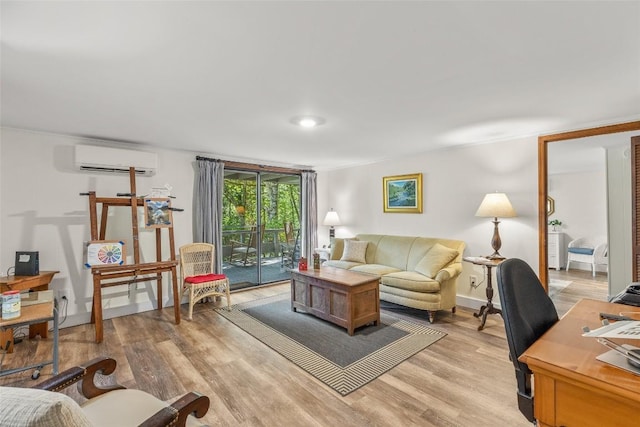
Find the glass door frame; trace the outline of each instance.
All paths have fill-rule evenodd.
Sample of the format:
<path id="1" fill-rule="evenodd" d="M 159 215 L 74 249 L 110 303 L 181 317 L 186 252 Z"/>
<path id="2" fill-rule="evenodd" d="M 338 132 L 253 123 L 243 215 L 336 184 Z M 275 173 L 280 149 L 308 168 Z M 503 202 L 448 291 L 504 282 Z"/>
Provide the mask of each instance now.
<path id="1" fill-rule="evenodd" d="M 277 230 L 269 230 L 273 233 L 273 259 L 277 258 L 283 277 L 273 280 L 273 271 L 268 275 L 272 277 L 265 283 L 266 278 L 263 270 L 263 263 L 269 260 L 265 258 L 265 248 L 264 239 L 268 232 L 261 233 L 262 224 L 266 224 L 268 220 L 264 215 L 262 198 L 264 189 L 263 185 L 266 181 L 268 174 L 297 176 L 298 184 L 297 205 L 296 210 L 298 214 L 298 227 L 302 225 L 301 210 L 301 196 L 302 184 L 301 180 L 302 170 L 273 167 L 269 167 L 233 162 L 225 162 L 224 172 L 226 185 L 227 175 L 235 172 L 255 176 L 255 194 L 250 195 L 255 198 L 256 245 L 256 271 L 255 276 L 237 283 L 236 289 L 263 285 L 290 278 L 288 270 L 284 271 L 283 264 L 275 253 L 283 250 L 279 245 L 279 224 Z M 225 272 L 232 282 L 232 290 L 234 290 L 233 265 L 230 261 L 225 267 Z M 220 215 L 221 219 L 229 206 L 226 199 L 223 203 L 223 211 Z M 249 206 L 247 200 L 243 200 L 243 210 Z M 223 260 L 227 259 L 224 255 L 224 245 L 222 254 Z"/>

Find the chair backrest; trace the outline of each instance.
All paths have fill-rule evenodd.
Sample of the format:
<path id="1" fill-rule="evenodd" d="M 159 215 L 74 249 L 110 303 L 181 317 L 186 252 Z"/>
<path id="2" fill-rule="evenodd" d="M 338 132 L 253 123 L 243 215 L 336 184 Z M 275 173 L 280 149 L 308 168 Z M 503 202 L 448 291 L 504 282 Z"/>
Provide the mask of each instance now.
<path id="1" fill-rule="evenodd" d="M 179 247 L 181 273 L 183 278 L 198 275 L 214 273 L 214 262 L 215 250 L 214 245 L 206 243 L 192 243 Z"/>
<path id="2" fill-rule="evenodd" d="M 258 228 L 257 226 L 251 226 L 250 231 L 249 239 L 247 243 L 247 247 L 257 249 L 257 246 L 258 238 L 262 239 L 264 235 L 265 227 L 266 224 L 262 223 L 260 227 L 260 230 L 259 237 L 257 232 Z"/>
<path id="3" fill-rule="evenodd" d="M 518 405 L 521 412 L 532 422 L 534 421 L 533 404 L 533 397 L 531 391 L 531 372 L 527 365 L 517 360 L 529 346 L 530 346 L 558 321 L 558 316 L 554 305 L 535 273 L 527 263 L 519 259 L 514 258 L 505 260 L 496 269 L 497 284 L 505 327 L 510 356 L 514 366 L 517 380 L 518 394 Z"/>
<path id="4" fill-rule="evenodd" d="M 285 222 L 284 224 L 285 240 L 288 245 L 294 245 L 295 243 L 296 235 L 293 224 L 292 222 Z"/>

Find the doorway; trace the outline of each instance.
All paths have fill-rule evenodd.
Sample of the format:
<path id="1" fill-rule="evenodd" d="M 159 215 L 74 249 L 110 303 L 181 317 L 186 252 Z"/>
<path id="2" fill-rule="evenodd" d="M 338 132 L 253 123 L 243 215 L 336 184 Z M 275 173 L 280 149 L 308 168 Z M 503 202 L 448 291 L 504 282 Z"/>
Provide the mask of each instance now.
<path id="1" fill-rule="evenodd" d="M 229 278 L 232 291 L 290 279 L 290 271 L 297 259 L 299 252 L 301 183 L 300 175 L 274 172 L 251 171 L 225 168 L 222 221 L 223 267 L 224 274 Z"/>
<path id="2" fill-rule="evenodd" d="M 548 144 L 575 139 L 579 139 L 584 140 L 589 137 L 635 131 L 640 129 L 640 121 L 621 124 L 551 135 L 541 136 L 538 141 L 539 165 L 538 169 L 539 187 L 538 199 L 539 211 L 539 274 L 544 287 L 548 289 L 549 276 L 548 251 L 548 217 L 547 213 L 548 201 L 549 196 L 547 175 L 548 171 Z M 623 281 L 620 283 L 614 283 L 610 285 L 609 291 L 613 294 L 617 293 L 617 286 L 623 287 L 627 284 Z M 612 255 L 609 260 L 609 278 L 615 272 L 611 267 L 612 261 L 619 258 L 624 258 L 619 256 L 615 259 Z M 608 213 L 609 219 L 609 227 L 611 227 L 612 220 L 611 215 L 611 209 Z M 631 226 L 632 219 L 626 218 L 625 225 Z M 609 230 L 609 236 L 613 235 Z"/>

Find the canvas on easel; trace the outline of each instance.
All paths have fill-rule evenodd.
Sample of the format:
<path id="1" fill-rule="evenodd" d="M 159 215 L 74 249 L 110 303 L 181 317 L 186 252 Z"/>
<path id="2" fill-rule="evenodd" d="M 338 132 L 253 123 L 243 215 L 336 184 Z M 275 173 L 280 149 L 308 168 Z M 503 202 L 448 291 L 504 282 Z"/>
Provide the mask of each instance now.
<path id="1" fill-rule="evenodd" d="M 148 228 L 169 228 L 173 226 L 172 220 L 171 203 L 169 198 L 144 198 L 145 226 Z"/>
<path id="2" fill-rule="evenodd" d="M 84 265 L 88 268 L 94 266 L 117 265 L 124 265 L 126 257 L 124 242 L 115 240 L 98 240 L 86 242 L 85 253 L 85 261 Z"/>

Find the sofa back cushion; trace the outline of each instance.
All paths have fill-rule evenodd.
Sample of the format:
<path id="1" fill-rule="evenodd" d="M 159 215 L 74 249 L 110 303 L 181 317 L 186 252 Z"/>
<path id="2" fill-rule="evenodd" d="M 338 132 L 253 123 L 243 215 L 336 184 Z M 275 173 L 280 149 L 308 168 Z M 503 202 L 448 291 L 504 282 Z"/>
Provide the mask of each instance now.
<path id="1" fill-rule="evenodd" d="M 367 263 L 372 264 L 377 264 L 389 266 L 403 270 L 407 270 L 407 259 L 414 241 L 417 237 L 405 236 L 383 235 L 360 234 L 355 237 L 359 240 L 372 242 L 368 245 L 367 252 Z"/>
<path id="2" fill-rule="evenodd" d="M 458 255 L 446 265 L 454 263 L 461 263 L 465 244 L 463 241 L 448 239 L 420 237 L 371 234 L 359 234 L 355 236 L 355 240 L 368 242 L 365 259 L 367 264 L 377 264 L 389 266 L 402 270 L 415 271 L 415 267 L 425 256 L 430 249 L 437 243 L 443 246 L 457 251 Z M 330 260 L 340 260 L 343 254 L 344 244 L 345 239 L 339 238 L 332 239 L 332 249 Z"/>

